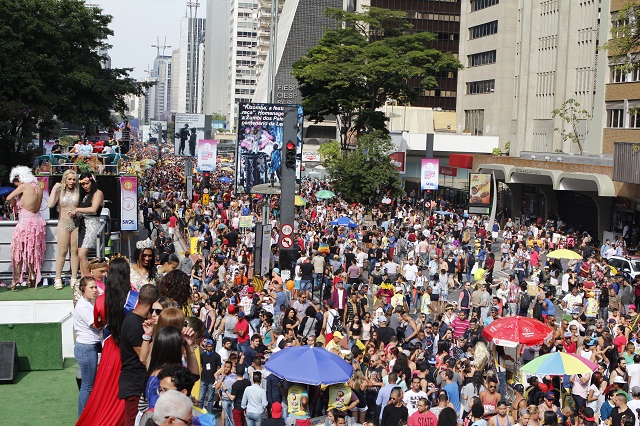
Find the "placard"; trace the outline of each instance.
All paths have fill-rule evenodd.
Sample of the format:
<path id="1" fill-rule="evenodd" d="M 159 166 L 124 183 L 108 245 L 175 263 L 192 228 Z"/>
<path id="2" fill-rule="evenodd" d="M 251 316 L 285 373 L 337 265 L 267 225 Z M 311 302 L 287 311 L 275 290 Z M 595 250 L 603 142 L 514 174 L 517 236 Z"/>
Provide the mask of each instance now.
<path id="1" fill-rule="evenodd" d="M 252 228 L 253 226 L 253 217 L 251 216 L 241 216 L 239 222 L 239 227 L 242 228 Z"/>

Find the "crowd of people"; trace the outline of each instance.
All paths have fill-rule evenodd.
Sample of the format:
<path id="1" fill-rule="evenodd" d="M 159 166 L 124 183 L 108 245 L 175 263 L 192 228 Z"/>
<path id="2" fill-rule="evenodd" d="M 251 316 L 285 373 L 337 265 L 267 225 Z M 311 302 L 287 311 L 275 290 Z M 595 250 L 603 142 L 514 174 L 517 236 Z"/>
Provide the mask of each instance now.
<path id="1" fill-rule="evenodd" d="M 221 167 L 205 181 L 199 173 L 192 199 L 187 198 L 183 158 L 166 155 L 141 174 L 140 211 L 149 237 L 138 242 L 131 263 L 122 258 L 88 260 L 73 217 L 83 214 L 86 229 L 101 199 L 91 177 L 80 175 L 80 189 L 72 172 L 53 191 L 50 207 L 58 204 L 64 226 L 57 226 L 62 255 L 57 274 L 62 270 L 66 253 L 70 252 L 77 304 L 75 309 L 76 353 L 81 377 L 77 424 L 188 424 L 218 413 L 225 426 L 308 425 L 320 417 L 328 425 L 374 424 L 379 426 L 494 425 L 636 425 L 640 403 L 640 349 L 636 344 L 640 284 L 625 271 L 617 271 L 606 259 L 627 254 L 625 239 L 597 247 L 595 238 L 563 221 L 513 221 L 505 211 L 494 225 L 485 217 L 468 215 L 441 202 L 422 201 L 407 195 L 373 207 L 348 203 L 338 196 L 319 201 L 314 194 L 331 188 L 330 182 L 304 177 L 299 190 L 307 204 L 297 207 L 293 225 L 295 255 L 291 264 L 280 264 L 278 249 L 280 207 L 277 196 L 235 194 Z M 327 349 L 354 366 L 349 382 L 322 387 L 288 382 L 264 368 L 271 355 L 288 347 L 304 345 Z M 533 317 L 545 323 L 551 331 L 542 344 L 509 350 L 487 339 L 481 331 L 497 318 L 519 315 Z M 574 353 L 599 365 L 595 371 L 571 376 L 533 376 L 524 381 L 517 367 L 550 352 Z M 268 274 L 254 274 L 255 224 L 261 220 L 263 203 L 269 203 L 272 231 Z M 580 259 L 568 261 L 545 256 L 552 250 L 564 248 L 580 253 Z M 128 154 L 134 159 L 150 155 L 146 147 L 134 145 Z M 333 226 L 329 223 L 343 216 L 352 219 L 356 227 Z M 27 180 L 17 182 L 25 197 Z"/>

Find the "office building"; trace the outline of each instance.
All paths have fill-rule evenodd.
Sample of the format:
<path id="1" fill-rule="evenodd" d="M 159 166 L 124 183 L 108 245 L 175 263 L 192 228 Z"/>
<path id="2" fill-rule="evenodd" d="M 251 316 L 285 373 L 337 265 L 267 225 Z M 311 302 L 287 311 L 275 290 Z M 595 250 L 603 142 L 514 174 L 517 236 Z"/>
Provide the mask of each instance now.
<path id="1" fill-rule="evenodd" d="M 185 113 L 202 113 L 203 108 L 202 101 L 202 96 L 198 97 L 198 94 L 201 89 L 201 80 L 199 76 L 203 76 L 204 70 L 199 69 L 205 66 L 200 59 L 202 51 L 201 46 L 204 42 L 206 19 L 202 18 L 190 17 L 185 16 L 181 18 L 180 27 L 180 36 L 179 59 L 178 64 L 173 63 L 172 57 L 172 71 L 178 71 L 176 76 L 172 77 L 176 80 L 176 91 L 171 90 L 172 98 L 176 99 L 175 110 L 172 106 L 172 112 Z"/>

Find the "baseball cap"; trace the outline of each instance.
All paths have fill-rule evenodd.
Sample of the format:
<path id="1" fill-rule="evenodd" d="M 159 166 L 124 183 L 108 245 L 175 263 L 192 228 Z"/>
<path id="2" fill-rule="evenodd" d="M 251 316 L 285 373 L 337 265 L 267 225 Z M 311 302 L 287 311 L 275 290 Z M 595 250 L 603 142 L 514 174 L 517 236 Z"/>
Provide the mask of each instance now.
<path id="1" fill-rule="evenodd" d="M 236 311 L 235 305 L 229 305 L 228 309 L 228 313 L 230 314 L 234 314 Z"/>
<path id="2" fill-rule="evenodd" d="M 328 299 L 326 302 L 327 305 L 332 308 L 334 307 L 334 301 L 332 299 Z"/>
<path id="3" fill-rule="evenodd" d="M 378 317 L 378 322 L 381 323 L 386 323 L 388 322 L 386 317 L 385 316 L 382 316 Z"/>
<path id="4" fill-rule="evenodd" d="M 524 394 L 524 386 L 522 384 L 518 383 L 516 383 L 513 387 L 514 391 L 516 391 L 522 394 L 523 392 Z"/>
<path id="5" fill-rule="evenodd" d="M 247 289 L 248 294 L 253 294 L 255 291 L 253 287 L 248 287 L 248 291 Z"/>
<path id="6" fill-rule="evenodd" d="M 280 269 L 278 268 L 273 268 L 273 272 L 279 275 L 280 275 Z"/>
<path id="7" fill-rule="evenodd" d="M 274 418 L 281 418 L 282 414 L 282 407 L 281 403 L 276 401 L 271 406 L 271 417 Z"/>
<path id="8" fill-rule="evenodd" d="M 589 421 L 591 422 L 595 421 L 594 414 L 594 410 L 590 407 L 584 407 L 583 412 L 583 418 L 585 421 Z"/>
<path id="9" fill-rule="evenodd" d="M 633 386 L 631 390 L 632 392 L 632 394 L 636 395 L 640 395 L 640 386 Z"/>
<path id="10" fill-rule="evenodd" d="M 436 364 L 436 359 L 434 355 L 430 355 L 432 356 L 429 356 L 428 360 L 429 364 L 434 365 Z"/>
<path id="11" fill-rule="evenodd" d="M 614 380 L 614 383 L 621 384 L 626 384 L 626 382 L 622 376 L 616 376 Z"/>
<path id="12" fill-rule="evenodd" d="M 205 345 L 213 345 L 213 340 L 209 339 L 208 338 L 205 342 Z"/>
<path id="13" fill-rule="evenodd" d="M 636 307 L 635 304 L 630 304 L 629 307 L 629 309 L 634 309 L 635 311 Z"/>
<path id="14" fill-rule="evenodd" d="M 611 318 L 607 321 L 610 323 L 614 323 L 617 321 L 613 318 Z"/>
<path id="15" fill-rule="evenodd" d="M 337 331 L 336 330 L 333 334 L 333 337 L 337 337 L 341 339 L 344 337 L 341 332 Z"/>
<path id="16" fill-rule="evenodd" d="M 548 400 L 555 400 L 555 394 L 552 392 L 547 392 L 544 394 L 544 398 Z"/>
<path id="17" fill-rule="evenodd" d="M 245 313 L 243 311 L 239 311 L 237 315 L 239 317 L 244 317 L 245 315 Z"/>
<path id="18" fill-rule="evenodd" d="M 564 334 L 564 338 L 569 338 L 573 335 L 569 332 L 565 332 Z"/>

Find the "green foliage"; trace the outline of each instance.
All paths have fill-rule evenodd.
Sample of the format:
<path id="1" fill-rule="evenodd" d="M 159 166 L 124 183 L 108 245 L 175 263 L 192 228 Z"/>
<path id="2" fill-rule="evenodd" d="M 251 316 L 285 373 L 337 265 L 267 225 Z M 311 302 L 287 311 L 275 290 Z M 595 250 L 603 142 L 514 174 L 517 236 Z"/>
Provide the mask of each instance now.
<path id="1" fill-rule="evenodd" d="M 106 44 L 106 38 L 114 33 L 108 28 L 112 16 L 102 14 L 99 8 L 85 6 L 84 0 L 0 0 L 0 38 L 4 47 L 0 50 L 0 146 L 5 155 L 0 162 L 10 165 L 30 162 L 29 146 L 35 132 L 40 132 L 42 136 L 56 129 L 53 117 L 60 121 L 79 123 L 89 129 L 101 124 L 106 125 L 111 124 L 111 110 L 122 113 L 126 108 L 124 97 L 127 93 L 140 94 L 143 86 L 128 76 L 130 69 L 103 69 L 98 49 L 110 47 Z"/>
<path id="2" fill-rule="evenodd" d="M 323 166 L 328 169 L 331 168 L 332 164 L 333 163 L 341 158 L 341 153 L 340 144 L 337 140 L 322 143 L 318 149 L 318 153 L 322 161 Z"/>
<path id="3" fill-rule="evenodd" d="M 501 156 L 502 154 L 502 150 L 498 147 L 497 147 L 492 150 L 492 155 L 497 156 Z"/>
<path id="4" fill-rule="evenodd" d="M 219 113 L 213 113 L 209 115 L 211 115 L 211 119 L 213 120 L 222 121 L 226 121 L 227 119 L 228 118 L 224 115 Z"/>
<path id="5" fill-rule="evenodd" d="M 510 141 L 511 140 L 507 141 L 504 148 L 505 148 L 505 152 L 507 152 L 507 154 L 510 150 Z"/>
<path id="6" fill-rule="evenodd" d="M 320 146 L 322 150 L 324 145 L 331 145 L 323 150 L 328 157 L 323 157 L 323 161 L 331 178 L 333 188 L 347 201 L 369 203 L 380 199 L 386 192 L 391 191 L 394 195 L 400 193 L 400 182 L 399 175 L 389 156 L 396 149 L 390 138 L 385 132 L 378 130 L 370 133 L 359 135 L 356 149 L 344 158 L 334 153 L 339 150 L 339 144 L 330 142 Z"/>
<path id="7" fill-rule="evenodd" d="M 554 128 L 554 131 L 558 132 L 562 137 L 564 141 L 570 140 L 573 143 L 577 143 L 580 154 L 583 152 L 582 137 L 579 133 L 578 129 L 578 125 L 580 121 L 591 119 L 591 115 L 585 109 L 581 109 L 581 104 L 574 99 L 569 99 L 563 103 L 560 108 L 555 109 L 551 112 L 553 118 L 559 117 L 568 125 L 569 129 L 561 128 Z"/>
<path id="8" fill-rule="evenodd" d="M 342 150 L 346 149 L 357 133 L 386 129 L 386 117 L 383 112 L 375 111 L 391 99 L 402 105 L 410 104 L 423 90 L 437 87 L 436 75 L 446 70 L 456 70 L 462 67 L 459 61 L 451 54 L 441 52 L 431 47 L 437 39 L 436 34 L 424 32 L 413 33 L 404 13 L 371 7 L 362 13 L 330 9 L 326 12 L 341 22 L 337 29 L 328 30 L 315 47 L 293 65 L 293 74 L 299 84 L 306 115 L 312 120 L 320 121 L 329 116 L 337 117 L 340 130 L 340 142 Z"/>
<path id="9" fill-rule="evenodd" d="M 640 0 L 628 0 L 621 10 L 612 15 L 611 19 L 613 23 L 612 32 L 612 38 L 603 46 L 618 64 L 616 68 L 627 73 L 637 69 L 640 65 L 637 54 L 640 43 Z"/>

